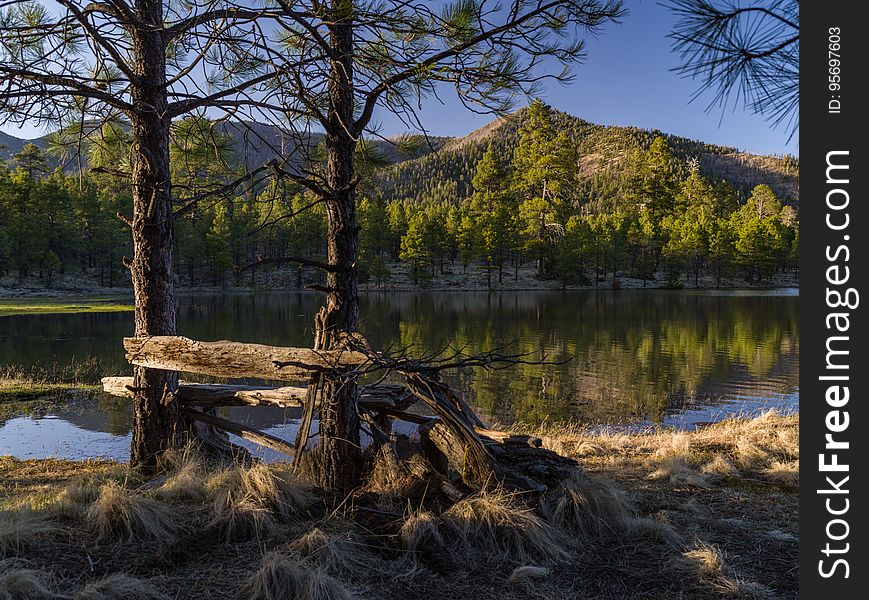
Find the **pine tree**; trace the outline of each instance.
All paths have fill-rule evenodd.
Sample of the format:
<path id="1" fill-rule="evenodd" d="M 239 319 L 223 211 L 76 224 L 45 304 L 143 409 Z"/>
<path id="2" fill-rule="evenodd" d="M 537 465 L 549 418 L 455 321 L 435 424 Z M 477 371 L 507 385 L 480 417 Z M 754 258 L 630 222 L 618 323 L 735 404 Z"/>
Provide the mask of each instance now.
<path id="1" fill-rule="evenodd" d="M 469 209 L 476 241 L 476 254 L 486 265 L 488 288 L 492 285 L 491 275 L 493 270 L 497 269 L 499 283 L 503 282 L 503 266 L 511 251 L 515 248 L 518 231 L 516 216 L 516 208 L 506 186 L 508 179 L 506 169 L 493 145 L 490 144 L 482 159 L 478 163 L 472 183 L 475 191 L 469 202 Z"/>
<path id="2" fill-rule="evenodd" d="M 558 217 L 563 210 L 565 190 L 575 175 L 576 165 L 570 161 L 573 157 L 572 144 L 565 133 L 555 131 L 550 106 L 537 99 L 532 102 L 523 114 L 523 121 L 519 131 L 519 141 L 513 156 L 513 188 L 520 200 L 519 210 L 526 252 L 536 257 L 538 278 L 544 276 L 544 260 L 552 245 L 553 235 L 564 231 Z"/>

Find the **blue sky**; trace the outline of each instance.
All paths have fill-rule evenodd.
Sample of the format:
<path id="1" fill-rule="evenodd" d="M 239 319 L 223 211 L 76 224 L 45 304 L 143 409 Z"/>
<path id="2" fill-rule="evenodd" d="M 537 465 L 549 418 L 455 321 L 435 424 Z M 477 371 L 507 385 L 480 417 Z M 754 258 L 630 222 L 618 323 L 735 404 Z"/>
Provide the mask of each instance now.
<path id="1" fill-rule="evenodd" d="M 586 63 L 575 68 L 576 80 L 570 86 L 549 83 L 542 98 L 555 107 L 594 123 L 635 126 L 647 129 L 659 129 L 666 132 L 762 154 L 797 154 L 797 136 L 788 144 L 788 130 L 784 127 L 773 129 L 760 117 L 737 107 L 729 107 L 723 114 L 720 107 L 706 113 L 708 96 L 688 103 L 698 83 L 680 77 L 670 70 L 678 64 L 678 57 L 671 52 L 667 34 L 672 29 L 674 18 L 667 9 L 650 0 L 627 0 L 628 13 L 620 25 L 606 25 L 598 38 L 588 40 Z M 492 118 L 465 111 L 447 91 L 442 105 L 433 100 L 422 111 L 423 124 L 435 135 L 461 136 L 487 123 Z M 396 134 L 406 130 L 396 119 L 382 113 L 376 116 L 382 124 L 384 134 Z M 1 130 L 19 137 L 36 138 L 44 132 L 31 127 L 20 129 L 6 124 Z"/>
<path id="2" fill-rule="evenodd" d="M 671 52 L 671 41 L 666 37 L 676 21 L 669 11 L 652 0 L 625 0 L 629 12 L 620 25 L 607 25 L 597 38 L 588 40 L 586 63 L 575 67 L 575 82 L 566 87 L 551 82 L 542 98 L 554 107 L 594 123 L 635 126 L 646 129 L 659 129 L 666 132 L 762 154 L 797 154 L 797 136 L 788 144 L 789 131 L 785 126 L 774 129 L 760 117 L 737 107 L 735 112 L 730 105 L 724 113 L 718 108 L 705 112 L 710 96 L 688 103 L 698 86 L 697 82 L 681 78 L 670 69 L 678 65 L 678 56 Z M 446 92 L 443 106 L 432 102 L 423 109 L 423 123 L 433 134 L 461 136 L 485 124 L 492 118 L 467 112 Z M 393 118 L 380 114 L 385 134 L 399 133 L 402 126 Z"/>

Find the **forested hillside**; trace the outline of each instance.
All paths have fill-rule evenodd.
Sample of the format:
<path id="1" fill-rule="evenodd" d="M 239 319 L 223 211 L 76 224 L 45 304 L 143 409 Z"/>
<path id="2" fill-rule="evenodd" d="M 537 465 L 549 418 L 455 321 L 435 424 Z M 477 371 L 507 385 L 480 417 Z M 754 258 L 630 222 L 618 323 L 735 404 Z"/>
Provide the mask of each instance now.
<path id="1" fill-rule="evenodd" d="M 530 107 L 496 121 L 463 138 L 404 138 L 360 145 L 357 159 L 364 175 L 358 191 L 361 277 L 376 286 L 389 286 L 398 267 L 418 286 L 434 285 L 448 273 L 482 268 L 488 286 L 509 286 L 522 268 L 534 268 L 536 278 L 571 285 L 618 285 L 628 276 L 649 285 L 756 285 L 795 269 L 798 243 L 798 164 L 793 157 L 763 157 L 653 131 L 593 125 L 535 101 Z M 282 152 L 315 171 L 319 136 L 313 135 L 305 152 L 282 143 L 273 129 L 257 126 L 234 129 L 191 117 L 174 126 L 172 146 L 173 193 L 179 209 L 176 221 L 176 273 L 181 286 L 257 286 L 277 281 L 264 275 L 280 269 L 279 285 L 301 286 L 317 281 L 319 274 L 288 258 L 318 260 L 325 254 L 323 209 L 308 193 L 286 181 L 264 181 L 192 205 L 189 201 Z M 102 143 L 83 146 L 81 159 L 62 142 L 69 132 L 45 138 L 40 144 L 18 144 L 0 171 L 0 277 L 4 285 L 55 285 L 59 277 L 100 286 L 127 285 L 124 257 L 131 254 L 128 230 L 123 221 L 131 201 L 124 177 L 130 149 L 124 124 L 115 124 L 99 132 Z M 78 173 L 71 167 L 81 164 L 86 172 Z"/>
<path id="2" fill-rule="evenodd" d="M 753 155 L 729 148 L 654 131 L 625 127 L 596 125 L 559 111 L 551 110 L 551 119 L 555 130 L 567 136 L 575 152 L 584 187 L 579 192 L 579 201 L 598 205 L 602 210 L 619 201 L 631 175 L 640 167 L 644 152 L 657 137 L 664 137 L 674 158 L 682 163 L 676 170 L 684 174 L 689 160 L 698 159 L 701 173 L 712 182 L 726 180 L 745 199 L 759 182 L 769 185 L 784 202 L 795 205 L 798 199 L 798 162 L 793 156 L 778 157 Z M 377 181 L 386 199 L 420 198 L 424 197 L 440 201 L 469 196 L 475 167 L 490 144 L 502 158 L 509 161 L 519 141 L 520 126 L 527 112 L 523 110 L 496 120 L 464 137 L 452 139 L 446 143 L 441 151 L 413 160 L 405 161 L 385 170 Z"/>

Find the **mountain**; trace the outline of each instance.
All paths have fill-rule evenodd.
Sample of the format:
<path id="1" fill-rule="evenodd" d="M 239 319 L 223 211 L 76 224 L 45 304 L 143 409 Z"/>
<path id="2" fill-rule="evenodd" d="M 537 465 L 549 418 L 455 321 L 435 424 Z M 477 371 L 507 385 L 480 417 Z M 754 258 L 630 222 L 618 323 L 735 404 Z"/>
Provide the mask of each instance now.
<path id="1" fill-rule="evenodd" d="M 18 153 L 29 140 L 24 140 L 0 131 L 0 160 L 5 160 L 11 158 L 14 154 Z"/>
<path id="2" fill-rule="evenodd" d="M 761 156 L 653 130 L 626 127 L 597 125 L 560 111 L 553 111 L 553 119 L 557 128 L 567 133 L 576 143 L 587 196 L 604 199 L 615 193 L 629 166 L 629 162 L 638 150 L 645 150 L 658 135 L 666 138 L 675 157 L 681 161 L 697 160 L 704 175 L 712 181 L 726 180 L 744 197 L 756 184 L 767 183 L 788 204 L 798 203 L 798 162 L 794 157 Z M 442 137 L 403 136 L 373 140 L 372 145 L 380 157 L 394 164 L 381 170 L 374 183 L 386 199 L 419 198 L 452 201 L 470 196 L 474 168 L 489 144 L 493 144 L 506 160 L 510 159 L 518 140 L 518 130 L 525 110 L 519 110 L 507 116 L 499 118 L 463 137 L 456 138 Z M 221 124 L 220 129 L 233 137 L 237 161 L 254 168 L 277 156 L 300 157 L 322 142 L 323 134 L 311 133 L 304 136 L 301 146 L 297 144 L 298 137 L 290 137 L 271 125 L 250 122 Z M 0 132 L 0 143 L 7 147 L 0 150 L 0 160 L 11 158 L 28 141 Z M 49 144 L 47 135 L 32 141 L 43 149 Z M 65 164 L 76 165 L 74 158 Z M 59 166 L 55 158 L 50 165 Z"/>
<path id="3" fill-rule="evenodd" d="M 217 132 L 229 134 L 234 140 L 232 145 L 237 162 L 251 168 L 255 168 L 278 156 L 283 156 L 292 160 L 300 160 L 323 141 L 325 135 L 317 132 L 290 134 L 275 126 L 254 122 L 228 122 L 217 124 Z M 372 145 L 380 160 L 390 163 L 395 163 L 418 157 L 444 145 L 451 138 L 441 137 L 433 137 L 425 141 L 423 137 L 406 135 L 374 140 Z M 0 153 L 0 161 L 9 161 L 29 142 L 43 149 L 49 148 L 51 133 L 32 140 L 21 139 L 0 131 Z M 68 171 L 76 170 L 78 162 L 75 152 L 61 163 L 57 157 L 48 155 L 48 164 L 50 168 L 61 167 Z"/>
<path id="4" fill-rule="evenodd" d="M 795 157 L 762 156 L 741 152 L 734 148 L 720 146 L 669 134 L 656 130 L 645 130 L 633 127 L 607 126 L 593 124 L 563 112 L 552 110 L 555 127 L 566 133 L 577 144 L 579 167 L 589 197 L 604 197 L 614 193 L 630 166 L 630 161 L 637 151 L 647 149 L 655 137 L 662 136 L 667 140 L 674 157 L 685 164 L 692 159 L 699 161 L 701 172 L 712 181 L 727 181 L 745 198 L 757 184 L 768 183 L 783 201 L 795 205 L 798 201 L 798 163 Z M 476 164 L 490 144 L 509 162 L 518 141 L 518 134 L 524 111 L 520 110 L 507 116 L 497 119 L 465 136 L 448 140 L 439 151 L 393 165 L 382 172 L 378 181 L 378 188 L 387 199 L 418 198 L 445 200 L 469 197 Z"/>

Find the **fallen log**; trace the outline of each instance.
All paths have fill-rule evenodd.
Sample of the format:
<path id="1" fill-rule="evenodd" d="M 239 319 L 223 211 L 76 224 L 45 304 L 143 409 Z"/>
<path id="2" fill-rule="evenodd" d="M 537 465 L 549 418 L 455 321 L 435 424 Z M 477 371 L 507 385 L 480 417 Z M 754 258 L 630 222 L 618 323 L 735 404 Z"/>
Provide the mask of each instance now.
<path id="1" fill-rule="evenodd" d="M 456 435 L 452 429 L 439 420 L 433 420 L 419 427 L 421 449 L 434 468 L 454 480 L 461 479 L 464 483 L 482 486 L 500 483 L 509 489 L 542 492 L 576 474 L 579 467 L 577 462 L 544 448 L 532 445 L 536 439 L 528 436 L 502 436 L 502 441 L 490 438 L 485 433 L 499 433 L 485 430 L 476 430 L 482 443 L 492 457 L 492 481 L 468 481 L 465 467 L 468 455 L 468 442 Z M 520 444 L 520 438 L 525 438 Z"/>
<path id="2" fill-rule="evenodd" d="M 181 413 L 189 418 L 215 427 L 219 429 L 236 435 L 244 439 L 292 457 L 295 456 L 296 450 L 293 445 L 281 439 L 248 426 L 213 415 L 208 414 L 190 407 L 184 407 Z"/>
<path id="3" fill-rule="evenodd" d="M 149 368 L 196 373 L 226 378 L 253 378 L 286 381 L 298 381 L 308 378 L 312 372 L 326 371 L 360 365 L 368 360 L 365 354 L 349 350 L 316 350 L 308 348 L 281 347 L 225 341 L 203 342 L 180 336 L 154 336 L 138 338 L 133 337 L 123 338 L 127 361 L 135 365 Z"/>
<path id="4" fill-rule="evenodd" d="M 308 392 L 307 387 L 277 387 L 222 384 L 208 384 L 188 382 L 182 380 L 179 384 L 180 403 L 205 407 L 220 406 L 273 406 L 285 408 L 302 406 Z M 381 384 L 364 387 L 360 389 L 359 405 L 368 410 L 405 409 L 416 400 L 404 386 L 392 384 Z M 101 380 L 105 392 L 115 396 L 132 398 L 134 381 L 132 377 L 106 377 Z"/>
<path id="5" fill-rule="evenodd" d="M 484 444 L 489 443 L 494 443 L 508 445 L 526 446 L 537 448 L 542 447 L 542 441 L 540 438 L 526 435 L 516 434 L 480 427 L 474 427 L 475 430 Z M 411 423 L 421 425 L 427 424 L 433 421 L 438 421 L 438 417 L 417 414 L 389 408 L 379 408 L 378 413 L 394 419 L 401 420 Z"/>
<path id="6" fill-rule="evenodd" d="M 217 384 L 205 384 L 181 381 L 179 385 L 179 392 L 182 403 L 200 406 L 257 406 L 264 405 L 282 407 L 297 407 L 305 397 L 307 389 L 303 387 L 271 387 Z M 102 381 L 104 391 L 114 396 L 133 397 L 133 377 L 104 377 Z"/>
<path id="7" fill-rule="evenodd" d="M 455 401 L 455 394 L 444 384 L 432 377 L 413 372 L 404 373 L 410 391 L 432 409 L 443 424 L 443 428 L 449 431 L 449 443 L 453 444 L 461 455 L 451 452 L 445 452 L 449 465 L 459 472 L 463 481 L 468 485 L 475 487 L 481 487 L 492 481 L 496 471 L 495 459 L 484 445 L 475 430 L 479 420 L 464 410 L 465 407 Z M 435 421 L 421 426 L 420 431 L 421 437 L 425 428 L 431 430 Z"/>

